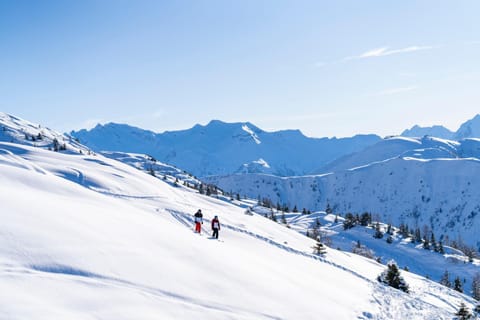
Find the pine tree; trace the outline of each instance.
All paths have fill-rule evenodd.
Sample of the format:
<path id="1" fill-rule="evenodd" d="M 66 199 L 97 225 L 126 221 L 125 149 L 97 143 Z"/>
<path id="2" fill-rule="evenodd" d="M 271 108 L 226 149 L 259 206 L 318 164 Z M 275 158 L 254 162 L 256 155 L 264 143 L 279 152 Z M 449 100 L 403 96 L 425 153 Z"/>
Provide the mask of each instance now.
<path id="1" fill-rule="evenodd" d="M 444 248 L 441 240 L 440 242 L 439 240 L 438 245 L 438 251 L 440 254 L 444 254 L 445 253 Z"/>
<path id="2" fill-rule="evenodd" d="M 473 277 L 472 282 L 472 297 L 478 301 L 480 301 L 480 273 L 477 272 Z"/>
<path id="3" fill-rule="evenodd" d="M 325 209 L 326 214 L 330 214 L 334 212 L 333 211 L 331 208 L 329 203 L 327 203 L 326 211 Z"/>
<path id="4" fill-rule="evenodd" d="M 314 252 L 314 254 L 319 255 L 324 255 L 326 253 L 326 249 L 324 245 L 320 240 L 321 239 L 317 239 L 317 241 L 315 245 L 313 246 Z"/>
<path id="5" fill-rule="evenodd" d="M 477 317 L 480 317 L 480 302 L 479 305 L 478 303 L 474 309 L 475 314 L 476 312 Z"/>
<path id="6" fill-rule="evenodd" d="M 374 238 L 379 239 L 383 238 L 384 235 L 382 231 L 381 232 L 380 223 L 377 221 L 375 225 L 375 231 Z"/>
<path id="7" fill-rule="evenodd" d="M 294 213 L 298 213 L 298 210 L 296 205 L 295 205 L 292 211 Z"/>
<path id="8" fill-rule="evenodd" d="M 393 243 L 393 237 L 390 235 L 389 235 L 386 240 L 386 242 L 390 244 Z"/>
<path id="9" fill-rule="evenodd" d="M 463 293 L 463 287 L 461 279 L 457 276 L 454 281 L 454 284 L 453 289 L 461 293 Z"/>
<path id="10" fill-rule="evenodd" d="M 465 303 L 463 302 L 461 302 L 459 309 L 455 315 L 456 315 L 458 320 L 465 320 L 472 319 L 473 316 L 468 309 Z"/>
<path id="11" fill-rule="evenodd" d="M 287 223 L 285 215 L 285 212 L 282 211 L 281 218 L 281 223 L 286 225 Z"/>
<path id="12" fill-rule="evenodd" d="M 421 233 L 420 229 L 418 228 L 416 228 L 414 233 L 413 242 L 420 243 L 422 242 Z"/>
<path id="13" fill-rule="evenodd" d="M 343 223 L 344 230 L 347 230 L 353 228 L 355 225 L 355 220 L 353 214 L 349 213 L 347 213 L 345 219 Z"/>
<path id="14" fill-rule="evenodd" d="M 441 281 L 440 279 L 440 284 L 441 284 L 449 288 L 451 288 L 452 285 L 450 280 L 449 277 L 449 273 L 446 269 L 444 273 L 442 276 Z"/>
<path id="15" fill-rule="evenodd" d="M 393 235 L 392 226 L 391 224 L 388 224 L 386 233 L 390 235 Z"/>
<path id="16" fill-rule="evenodd" d="M 430 250 L 430 244 L 428 239 L 426 235 L 425 235 L 423 239 L 423 248 L 426 250 Z"/>
<path id="17" fill-rule="evenodd" d="M 387 269 L 378 276 L 378 281 L 386 284 L 392 287 L 403 291 L 407 293 L 409 292 L 409 287 L 402 276 L 401 276 L 400 272 L 396 264 L 392 259 L 387 265 Z"/>
<path id="18" fill-rule="evenodd" d="M 360 217 L 360 225 L 363 226 L 369 226 L 367 225 L 371 224 L 372 220 L 371 216 L 368 212 L 364 212 Z"/>

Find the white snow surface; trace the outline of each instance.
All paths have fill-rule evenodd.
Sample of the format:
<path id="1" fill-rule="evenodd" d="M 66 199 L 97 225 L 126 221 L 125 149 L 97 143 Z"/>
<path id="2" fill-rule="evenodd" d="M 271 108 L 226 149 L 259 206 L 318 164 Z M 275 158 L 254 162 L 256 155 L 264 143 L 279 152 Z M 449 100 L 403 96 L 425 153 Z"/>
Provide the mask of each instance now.
<path id="1" fill-rule="evenodd" d="M 311 254 L 313 241 L 298 233 L 257 215 L 245 215 L 244 209 L 222 200 L 200 195 L 182 186 L 176 187 L 125 164 L 97 155 L 59 153 L 29 146 L 0 141 L 0 216 L 0 319 L 284 319 L 451 319 L 462 300 L 471 308 L 473 301 L 464 295 L 407 272 L 402 272 L 411 290 L 410 295 L 380 284 L 375 279 L 385 266 L 350 253 L 328 249 L 325 258 Z M 222 225 L 220 241 L 209 239 L 209 220 L 218 214 Z M 205 214 L 202 235 L 193 233 L 192 215 L 200 207 Z"/>

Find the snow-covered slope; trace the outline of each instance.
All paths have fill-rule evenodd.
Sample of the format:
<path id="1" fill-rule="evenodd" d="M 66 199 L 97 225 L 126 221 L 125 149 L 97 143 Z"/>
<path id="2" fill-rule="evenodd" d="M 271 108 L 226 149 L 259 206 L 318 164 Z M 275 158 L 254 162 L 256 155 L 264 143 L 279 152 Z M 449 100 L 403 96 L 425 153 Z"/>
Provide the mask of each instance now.
<path id="1" fill-rule="evenodd" d="M 361 151 L 347 155 L 332 162 L 316 171 L 318 173 L 334 172 L 362 166 L 399 157 L 413 157 L 426 160 L 431 159 L 467 157 L 480 157 L 480 153 L 472 152 L 474 149 L 470 147 L 462 148 L 463 142 L 459 142 L 426 136 L 419 138 L 412 138 L 398 136 L 387 138 Z M 472 141 L 467 141 L 466 145 L 472 145 Z"/>
<path id="2" fill-rule="evenodd" d="M 159 134 L 126 125 L 114 124 L 99 125 L 91 130 L 82 130 L 70 133 L 95 151 L 115 151 L 132 152 L 148 154 L 163 162 L 171 164 L 188 171 L 199 177 L 210 175 L 235 173 L 244 172 L 269 173 L 283 176 L 307 174 L 338 157 L 361 150 L 379 141 L 380 137 L 373 135 L 359 135 L 351 138 L 333 139 L 326 138 L 320 139 L 306 137 L 299 130 L 289 130 L 274 132 L 266 132 L 249 123 L 225 123 L 214 119 L 207 126 L 197 125 L 187 130 L 167 132 Z"/>
<path id="3" fill-rule="evenodd" d="M 324 175 L 284 178 L 266 175 L 235 175 L 216 177 L 210 177 L 207 181 L 216 184 L 225 190 L 231 190 L 253 197 L 268 197 L 274 202 L 287 203 L 291 209 L 295 204 L 298 208 L 307 208 L 311 210 L 324 210 L 328 204 L 338 213 L 344 214 L 348 212 L 361 214 L 366 211 L 379 216 L 382 221 L 390 221 L 397 226 L 402 222 L 414 227 L 427 226 L 435 231 L 437 236 L 444 235 L 454 239 L 460 237 L 469 244 L 480 248 L 478 233 L 480 229 L 480 160 L 475 158 L 426 160 L 409 157 L 398 157 L 355 168 Z"/>
<path id="4" fill-rule="evenodd" d="M 469 298 L 421 277 L 402 271 L 412 293 L 407 294 L 378 283 L 375 278 L 385 267 L 375 262 L 352 254 L 330 249 L 324 258 L 312 254 L 312 241 L 294 231 L 267 220 L 261 216 L 244 214 L 244 210 L 224 200 L 203 196 L 181 186 L 175 187 L 142 171 L 100 155 L 59 153 L 24 145 L 1 142 L 0 147 L 0 220 L 0 316 L 6 319 L 316 319 L 451 319 L 462 300 L 472 307 L 473 301 Z M 219 215 L 223 226 L 220 234 L 221 242 L 207 237 L 208 223 L 213 215 Z M 203 235 L 193 234 L 191 215 L 201 207 L 206 217 Z"/>
<path id="5" fill-rule="evenodd" d="M 90 150 L 70 136 L 61 134 L 55 131 L 37 124 L 0 112 L 0 141 L 22 144 L 47 149 L 66 152 L 81 153 L 89 153 Z"/>
<path id="6" fill-rule="evenodd" d="M 480 259 L 471 260 L 460 251 L 442 243 L 444 253 L 435 252 L 431 243 L 428 251 L 424 248 L 422 243 L 412 243 L 412 238 L 403 236 L 398 228 L 391 227 L 391 235 L 387 234 L 388 224 L 379 224 L 380 229 L 385 235 L 381 238 L 374 238 L 375 226 L 362 226 L 358 225 L 350 229 L 345 230 L 343 226 L 345 219 L 334 214 L 327 214 L 323 212 L 315 212 L 311 214 L 291 213 L 285 214 L 285 220 L 289 227 L 304 234 L 308 232 L 312 233 L 315 227 L 319 226 L 319 232 L 330 247 L 350 252 L 356 250 L 371 255 L 373 259 L 377 259 L 385 263 L 391 260 L 396 261 L 401 269 L 408 268 L 410 272 L 426 276 L 439 282 L 447 270 L 451 283 L 457 277 L 463 280 L 463 291 L 472 294 L 472 281 L 479 272 L 480 264 Z M 266 210 L 260 207 L 256 207 L 260 212 Z M 276 213 L 279 220 L 282 213 Z"/>

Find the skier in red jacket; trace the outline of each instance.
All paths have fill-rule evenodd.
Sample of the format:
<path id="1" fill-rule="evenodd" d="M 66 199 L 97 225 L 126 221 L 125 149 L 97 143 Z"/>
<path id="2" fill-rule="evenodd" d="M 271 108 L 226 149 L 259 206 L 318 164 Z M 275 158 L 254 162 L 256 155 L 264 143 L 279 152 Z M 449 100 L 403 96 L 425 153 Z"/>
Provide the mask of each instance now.
<path id="1" fill-rule="evenodd" d="M 195 213 L 194 217 L 195 227 L 195 231 L 196 233 L 200 233 L 201 231 L 201 224 L 203 224 L 203 215 L 201 211 L 201 209 L 200 209 Z"/>
<path id="2" fill-rule="evenodd" d="M 211 227 L 213 231 L 212 238 L 214 238 L 218 239 L 218 235 L 220 228 L 220 223 L 217 215 L 215 215 L 214 219 L 212 219 L 211 223 Z"/>

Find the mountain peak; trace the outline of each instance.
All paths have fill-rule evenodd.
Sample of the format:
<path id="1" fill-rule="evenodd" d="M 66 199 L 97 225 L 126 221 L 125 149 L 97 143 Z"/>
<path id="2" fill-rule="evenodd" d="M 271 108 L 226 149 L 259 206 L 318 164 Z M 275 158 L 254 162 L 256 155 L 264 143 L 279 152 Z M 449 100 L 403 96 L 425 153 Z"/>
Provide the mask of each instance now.
<path id="1" fill-rule="evenodd" d="M 476 116 L 462 124 L 458 130 L 455 135 L 455 139 L 460 140 L 468 138 L 476 138 L 480 137 L 480 114 L 477 114 Z"/>
<path id="2" fill-rule="evenodd" d="M 439 125 L 435 125 L 428 127 L 422 127 L 418 125 L 414 125 L 411 129 L 404 130 L 401 135 L 401 136 L 410 137 L 414 137 L 433 136 L 445 139 L 452 139 L 454 134 L 453 132 L 443 126 Z"/>

